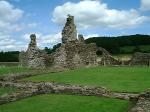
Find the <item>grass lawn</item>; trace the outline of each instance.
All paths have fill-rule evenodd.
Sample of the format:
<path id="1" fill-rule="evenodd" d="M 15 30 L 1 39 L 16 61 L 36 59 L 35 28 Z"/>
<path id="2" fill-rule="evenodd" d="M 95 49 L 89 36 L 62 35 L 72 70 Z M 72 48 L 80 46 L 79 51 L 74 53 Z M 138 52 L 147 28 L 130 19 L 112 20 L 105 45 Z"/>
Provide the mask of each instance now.
<path id="1" fill-rule="evenodd" d="M 148 88 L 150 88 L 150 68 L 148 67 L 96 67 L 94 68 L 85 68 L 74 70 L 64 72 L 54 73 L 53 73 L 42 75 L 31 77 L 25 79 L 23 80 L 34 81 L 52 81 L 62 83 L 72 84 L 79 85 L 98 86 L 103 86 L 113 91 L 124 92 L 139 92 L 143 91 Z"/>
<path id="2" fill-rule="evenodd" d="M 4 87 L 0 87 L 0 96 L 6 94 L 12 93 L 17 91 L 17 89 L 16 88 Z"/>
<path id="3" fill-rule="evenodd" d="M 0 67 L 0 76 L 3 75 L 14 73 L 25 72 L 30 70 L 28 68 L 18 67 Z"/>
<path id="4" fill-rule="evenodd" d="M 81 96 L 63 95 L 56 95 L 53 94 L 49 95 L 44 95 L 36 96 L 24 99 L 19 101 L 13 102 L 8 104 L 0 105 L 0 112 L 109 112 L 125 112 L 127 111 L 129 102 L 128 101 L 115 99 L 99 97 L 87 96 Z"/>

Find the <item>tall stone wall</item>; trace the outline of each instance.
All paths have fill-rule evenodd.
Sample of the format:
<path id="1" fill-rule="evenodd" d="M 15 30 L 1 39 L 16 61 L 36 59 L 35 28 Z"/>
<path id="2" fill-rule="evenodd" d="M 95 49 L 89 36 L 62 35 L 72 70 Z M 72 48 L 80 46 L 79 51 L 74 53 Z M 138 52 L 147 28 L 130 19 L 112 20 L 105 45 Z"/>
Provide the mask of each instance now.
<path id="1" fill-rule="evenodd" d="M 62 34 L 62 43 L 68 43 L 66 42 L 76 41 L 77 40 L 77 36 L 76 25 L 74 23 L 74 16 L 68 15 L 67 21 L 64 28 L 63 27 Z"/>
<path id="2" fill-rule="evenodd" d="M 28 48 L 26 52 L 21 52 L 19 55 L 19 62 L 20 66 L 29 67 L 37 68 L 38 67 L 44 67 L 47 65 L 45 64 L 46 62 L 45 56 L 47 55 L 45 51 L 44 50 L 40 50 L 37 46 L 36 41 L 36 36 L 35 34 L 31 34 L 30 37 L 31 40 L 28 46 Z"/>
<path id="3" fill-rule="evenodd" d="M 84 39 L 83 35 L 79 34 L 78 39 L 77 38 L 77 32 L 76 27 L 74 23 L 74 17 L 70 15 L 69 14 L 65 25 L 65 26 L 62 31 L 62 44 L 60 48 L 56 50 L 56 51 L 53 56 L 54 57 L 54 61 L 53 65 L 59 67 L 57 66 L 62 67 L 73 68 L 77 68 L 81 67 L 86 66 L 96 65 L 96 50 L 97 48 L 95 44 L 88 44 L 88 45 L 84 43 Z"/>
<path id="4" fill-rule="evenodd" d="M 91 44 L 87 45 L 83 43 L 78 42 L 74 43 L 70 43 L 72 42 L 64 44 L 54 53 L 54 66 L 57 66 L 71 68 L 76 68 L 86 66 L 96 65 L 96 46 L 95 44 Z"/>

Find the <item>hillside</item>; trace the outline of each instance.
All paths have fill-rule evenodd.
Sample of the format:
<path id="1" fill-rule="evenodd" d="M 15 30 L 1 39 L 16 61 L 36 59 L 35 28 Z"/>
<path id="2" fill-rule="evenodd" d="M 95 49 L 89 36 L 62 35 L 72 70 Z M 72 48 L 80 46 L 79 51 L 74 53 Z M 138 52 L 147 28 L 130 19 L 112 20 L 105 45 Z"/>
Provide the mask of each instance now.
<path id="1" fill-rule="evenodd" d="M 106 49 L 113 54 L 124 54 L 138 52 L 136 51 L 143 52 L 150 52 L 150 35 L 143 35 L 138 34 L 134 35 L 125 36 L 111 37 L 92 37 L 88 39 L 85 40 L 85 43 L 89 44 L 90 43 L 97 43 L 95 44 L 99 47 L 102 47 Z"/>

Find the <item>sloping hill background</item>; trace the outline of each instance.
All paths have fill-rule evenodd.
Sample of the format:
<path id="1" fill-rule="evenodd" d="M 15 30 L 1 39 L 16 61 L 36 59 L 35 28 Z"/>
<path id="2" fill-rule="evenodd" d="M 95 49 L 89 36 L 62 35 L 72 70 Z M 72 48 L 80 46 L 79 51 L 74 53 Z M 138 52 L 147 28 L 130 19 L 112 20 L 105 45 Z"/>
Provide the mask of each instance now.
<path id="1" fill-rule="evenodd" d="M 150 36 L 148 35 L 143 35 L 137 34 L 135 35 L 126 36 L 110 37 L 93 37 L 85 40 L 85 41 L 87 44 L 92 43 L 97 43 L 95 44 L 99 47 L 102 47 L 109 51 L 110 53 L 115 54 L 128 54 L 136 52 L 143 52 L 147 53 L 150 52 Z"/>

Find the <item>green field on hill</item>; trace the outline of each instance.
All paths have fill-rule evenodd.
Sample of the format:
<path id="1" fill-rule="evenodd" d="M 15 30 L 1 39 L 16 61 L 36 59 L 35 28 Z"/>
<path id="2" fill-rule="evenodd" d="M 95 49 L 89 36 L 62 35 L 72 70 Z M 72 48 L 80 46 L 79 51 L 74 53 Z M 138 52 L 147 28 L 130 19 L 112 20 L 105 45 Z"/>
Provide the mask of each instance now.
<path id="1" fill-rule="evenodd" d="M 19 101 L 13 102 L 8 104 L 0 105 L 0 112 L 108 112 L 109 109 L 109 112 L 126 112 L 128 108 L 129 103 L 128 101 L 115 99 L 101 97 L 87 96 L 82 96 L 64 95 L 57 95 L 52 94 L 48 95 L 41 95 L 28 98 Z"/>
<path id="2" fill-rule="evenodd" d="M 150 45 L 139 45 L 141 46 L 136 47 L 138 46 L 128 46 L 120 47 L 120 52 L 122 53 L 126 53 L 129 54 L 127 53 L 140 52 L 144 52 L 142 53 L 146 52 L 146 53 L 150 52 Z M 136 52 L 136 50 L 137 50 L 137 51 Z"/>
<path id="3" fill-rule="evenodd" d="M 34 82 L 41 81 L 49 81 L 61 83 L 78 85 L 97 86 L 102 86 L 107 88 L 113 91 L 124 92 L 140 92 L 144 91 L 149 88 L 150 88 L 150 68 L 148 67 L 97 67 L 93 68 L 85 68 L 74 70 L 63 72 L 56 73 L 42 74 L 38 76 L 30 77 L 23 80 L 32 81 L 36 81 Z"/>

